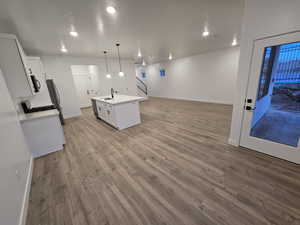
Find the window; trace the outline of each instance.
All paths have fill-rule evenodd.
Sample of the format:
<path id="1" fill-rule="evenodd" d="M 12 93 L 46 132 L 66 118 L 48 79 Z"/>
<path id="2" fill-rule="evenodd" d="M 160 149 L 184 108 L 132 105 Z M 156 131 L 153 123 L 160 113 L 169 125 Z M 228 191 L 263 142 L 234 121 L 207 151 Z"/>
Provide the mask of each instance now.
<path id="1" fill-rule="evenodd" d="M 290 83 L 295 83 L 295 82 L 299 83 L 300 79 L 300 44 L 298 41 L 297 43 L 293 43 L 281 45 L 280 48 L 278 59 L 278 63 L 276 73 L 274 77 L 274 79 L 275 83 L 279 84 Z"/>
<path id="2" fill-rule="evenodd" d="M 264 55 L 263 63 L 262 65 L 260 79 L 259 83 L 258 94 L 257 98 L 258 100 L 262 98 L 267 95 L 269 89 L 269 85 L 271 80 L 273 64 L 277 47 L 275 46 L 273 47 L 269 47 L 265 48 Z"/>

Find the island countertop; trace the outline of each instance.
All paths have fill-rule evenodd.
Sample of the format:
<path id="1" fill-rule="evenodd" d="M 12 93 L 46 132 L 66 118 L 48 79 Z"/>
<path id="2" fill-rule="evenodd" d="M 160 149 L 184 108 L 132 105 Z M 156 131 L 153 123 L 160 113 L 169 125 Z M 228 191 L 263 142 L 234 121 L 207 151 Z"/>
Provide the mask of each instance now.
<path id="1" fill-rule="evenodd" d="M 145 99 L 144 97 L 135 96 L 121 95 L 116 94 L 113 99 L 107 100 L 105 100 L 105 98 L 109 98 L 112 96 L 105 96 L 93 97 L 92 99 L 97 101 L 101 101 L 106 103 L 114 105 L 128 103 L 128 102 L 141 101 Z"/>

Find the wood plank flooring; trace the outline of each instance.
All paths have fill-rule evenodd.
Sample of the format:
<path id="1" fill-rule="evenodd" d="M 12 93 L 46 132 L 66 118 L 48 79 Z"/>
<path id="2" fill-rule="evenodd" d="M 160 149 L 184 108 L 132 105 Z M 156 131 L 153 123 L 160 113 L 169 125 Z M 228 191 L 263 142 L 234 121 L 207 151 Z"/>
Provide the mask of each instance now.
<path id="1" fill-rule="evenodd" d="M 232 106 L 156 98 L 152 98 L 148 101 L 141 103 L 142 124 L 122 131 L 117 131 L 101 121 L 95 119 L 91 109 L 84 109 L 81 118 L 67 120 L 64 128 L 67 143 L 64 150 L 35 160 L 34 170 L 27 225 L 226 225 L 300 225 L 300 166 L 246 149 L 233 147 L 227 144 L 231 117 Z"/>

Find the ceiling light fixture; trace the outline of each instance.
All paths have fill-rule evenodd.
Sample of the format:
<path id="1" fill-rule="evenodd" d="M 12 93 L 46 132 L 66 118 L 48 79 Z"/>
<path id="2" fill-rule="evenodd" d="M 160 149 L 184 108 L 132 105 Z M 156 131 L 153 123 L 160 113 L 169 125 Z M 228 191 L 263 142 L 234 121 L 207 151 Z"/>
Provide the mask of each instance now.
<path id="1" fill-rule="evenodd" d="M 110 79 L 111 78 L 111 74 L 109 74 L 108 67 L 107 55 L 107 51 L 102 52 L 104 53 L 105 60 L 106 70 L 106 78 Z"/>
<path id="2" fill-rule="evenodd" d="M 143 60 L 142 65 L 145 66 L 146 66 L 146 63 L 144 59 Z"/>
<path id="3" fill-rule="evenodd" d="M 210 32 L 207 30 L 205 30 L 202 34 L 203 37 L 205 37 L 209 36 Z"/>
<path id="4" fill-rule="evenodd" d="M 237 39 L 235 37 L 232 42 L 232 46 L 236 46 L 237 44 Z"/>
<path id="5" fill-rule="evenodd" d="M 75 28 L 74 25 L 71 25 L 71 28 L 69 34 L 74 37 L 78 37 L 78 33 Z"/>
<path id="6" fill-rule="evenodd" d="M 110 14 L 115 14 L 116 12 L 116 11 L 115 7 L 111 6 L 108 6 L 106 9 L 106 11 Z"/>
<path id="7" fill-rule="evenodd" d="M 119 43 L 116 44 L 118 52 L 119 67 L 120 70 L 118 71 L 120 71 L 119 74 L 120 77 L 124 77 L 124 72 L 122 70 L 121 62 L 120 53 L 119 49 L 120 45 Z"/>
<path id="8" fill-rule="evenodd" d="M 142 57 L 141 51 L 139 49 L 138 53 L 138 57 Z"/>
<path id="9" fill-rule="evenodd" d="M 169 60 L 172 60 L 173 58 L 172 54 L 170 52 L 169 56 Z"/>
<path id="10" fill-rule="evenodd" d="M 65 53 L 69 52 L 68 51 L 63 43 L 61 46 L 61 52 Z"/>
<path id="11" fill-rule="evenodd" d="M 70 33 L 69 34 L 74 37 L 78 37 L 78 33 L 75 31 L 70 31 Z"/>

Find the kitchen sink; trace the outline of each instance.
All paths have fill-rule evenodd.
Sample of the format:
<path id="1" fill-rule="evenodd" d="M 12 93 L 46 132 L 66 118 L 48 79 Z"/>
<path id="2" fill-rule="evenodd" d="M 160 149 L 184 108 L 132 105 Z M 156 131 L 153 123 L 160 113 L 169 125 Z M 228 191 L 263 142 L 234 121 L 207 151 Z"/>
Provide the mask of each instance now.
<path id="1" fill-rule="evenodd" d="M 112 100 L 114 98 L 108 97 L 106 98 L 103 99 L 105 100 Z"/>

